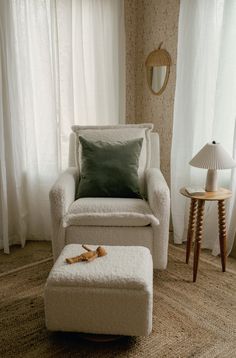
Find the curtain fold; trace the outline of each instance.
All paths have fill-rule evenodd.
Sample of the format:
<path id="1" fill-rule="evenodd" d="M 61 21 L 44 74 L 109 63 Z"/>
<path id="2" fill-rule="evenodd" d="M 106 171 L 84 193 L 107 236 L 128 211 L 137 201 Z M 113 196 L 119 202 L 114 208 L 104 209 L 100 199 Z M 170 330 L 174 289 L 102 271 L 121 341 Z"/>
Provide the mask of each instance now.
<path id="1" fill-rule="evenodd" d="M 174 110 L 173 136 L 171 158 L 171 180 L 172 202 L 172 213 L 174 232 L 174 239 L 176 243 L 182 243 L 186 238 L 189 202 L 179 195 L 179 189 L 184 186 L 204 186 L 206 175 L 206 170 L 191 167 L 188 163 L 204 144 L 213 140 L 221 143 L 229 153 L 233 155 L 235 117 L 236 113 L 236 103 L 235 99 L 236 93 L 236 47 L 231 45 L 236 42 L 236 5 L 235 1 L 215 0 L 181 0 L 180 7 L 178 42 L 177 69 L 177 77 Z M 213 250 L 213 254 L 219 254 L 218 232 L 216 223 L 217 217 L 216 204 L 206 203 L 204 237 L 202 246 Z M 234 199 L 227 203 L 230 222 L 228 248 L 232 249 L 236 224 L 232 218 L 232 204 Z M 219 171 L 220 185 L 229 188 L 235 185 L 230 170 Z"/>
<path id="2" fill-rule="evenodd" d="M 0 151 L 0 159 L 1 163 L 0 172 L 0 225 L 0 238 L 5 252 L 9 253 L 9 239 L 12 241 L 19 241 L 23 246 L 25 241 L 26 223 L 26 201 L 24 195 L 24 172 L 25 166 L 23 142 L 23 133 L 22 123 L 18 115 L 21 105 L 20 106 L 21 97 L 19 93 L 18 73 L 17 70 L 15 41 L 13 29 L 13 16 L 11 4 L 5 1 L 1 3 L 0 20 L 0 91 Z"/>
<path id="3" fill-rule="evenodd" d="M 231 199 L 227 209 L 228 209 L 227 214 L 227 218 L 228 234 L 229 240 L 228 249 L 228 253 L 230 253 L 233 247 L 234 241 L 236 237 L 236 170 L 234 167 L 231 174 L 231 182 L 230 189 L 232 192 L 232 199 Z M 235 119 L 234 139 L 233 144 L 233 157 L 236 161 L 236 117 Z"/>
<path id="4" fill-rule="evenodd" d="M 115 124 L 124 121 L 124 28 L 123 1 L 113 0 L 44 0 L 40 1 L 20 0 L 1 0 L 0 6 L 0 89 L 2 94 L 0 98 L 0 147 L 1 151 L 0 194 L 0 247 L 4 247 L 4 252 L 9 252 L 9 244 L 19 242 L 24 246 L 26 239 L 50 239 L 50 221 L 48 192 L 59 172 L 67 166 L 68 158 L 68 141 L 71 124 Z"/>

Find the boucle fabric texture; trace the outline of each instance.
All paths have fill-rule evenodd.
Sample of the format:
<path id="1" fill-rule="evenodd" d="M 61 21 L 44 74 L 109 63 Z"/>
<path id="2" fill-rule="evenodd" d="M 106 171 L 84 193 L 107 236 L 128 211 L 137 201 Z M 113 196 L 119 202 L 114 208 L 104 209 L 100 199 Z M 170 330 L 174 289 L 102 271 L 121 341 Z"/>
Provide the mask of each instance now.
<path id="1" fill-rule="evenodd" d="M 102 141 L 111 143 L 119 141 L 122 142 L 129 140 L 138 139 L 143 138 L 142 148 L 140 153 L 139 162 L 138 172 L 141 194 L 145 196 L 145 170 L 150 167 L 151 153 L 151 145 L 150 134 L 153 128 L 153 124 L 150 123 L 146 124 L 141 124 L 109 126 L 80 126 L 76 125 L 72 126 L 72 130 L 76 135 L 76 160 L 79 173 L 81 169 L 81 145 L 79 140 L 79 136 L 81 136 L 89 141 Z"/>
<path id="2" fill-rule="evenodd" d="M 152 168 L 147 171 L 148 195 L 148 205 L 149 205 L 153 215 L 148 217 L 138 212 L 136 219 L 141 215 L 143 215 L 142 220 L 153 219 L 151 224 L 153 231 L 153 251 L 152 249 L 154 267 L 160 269 L 165 269 L 167 264 L 167 258 L 169 231 L 170 199 L 168 187 L 162 174 L 159 169 Z M 51 191 L 50 195 L 52 219 L 53 223 L 53 235 L 52 240 L 54 259 L 57 258 L 69 237 L 66 233 L 67 228 L 65 228 L 69 223 L 68 218 L 69 202 L 74 203 L 73 192 L 75 193 L 75 187 L 71 188 L 72 182 L 75 185 L 76 180 L 75 178 L 76 168 L 73 169 L 69 169 L 63 173 L 61 177 L 54 186 Z M 93 220 L 92 216 L 88 217 L 84 216 L 83 220 Z M 130 214 L 129 220 L 133 219 L 132 213 L 127 213 L 127 219 Z M 109 222 L 109 212 L 106 218 L 108 225 L 112 227 Z M 94 234 L 94 243 L 96 243 L 96 231 Z M 118 212 L 116 220 L 120 220 L 119 213 Z M 127 230 L 127 235 L 130 235 L 130 231 Z M 93 219 L 97 219 L 96 214 Z M 145 237 L 143 246 L 145 246 Z M 80 227 L 78 224 L 78 231 Z M 125 234 L 123 231 L 124 237 L 125 239 Z M 117 225 L 116 228 L 120 229 Z M 102 214 L 100 218 L 102 220 Z M 90 230 L 88 225 L 88 231 Z"/>
<path id="3" fill-rule="evenodd" d="M 75 264 L 69 265 L 65 263 L 65 258 L 69 256 L 74 256 L 82 252 L 81 246 L 73 244 L 65 247 L 56 262 L 48 278 L 45 289 L 45 309 L 46 325 L 49 330 L 64 331 L 72 331 L 90 333 L 129 335 L 137 336 L 150 334 L 152 327 L 153 285 L 153 271 L 152 258 L 148 249 L 141 247 L 105 247 L 108 254 L 89 263 L 83 262 Z"/>
<path id="4" fill-rule="evenodd" d="M 119 227 L 99 226 L 70 226 L 66 228 L 66 232 L 65 243 L 68 244 L 72 243 L 94 245 L 94 244 L 103 246 L 107 245 L 124 246 L 142 246 L 148 248 L 153 256 L 153 229 L 151 226 L 139 227 L 141 226 L 127 227 L 123 226 Z"/>
<path id="5" fill-rule="evenodd" d="M 151 168 L 146 171 L 146 176 L 148 192 L 148 202 L 152 211 L 159 221 L 159 225 L 153 225 L 153 231 L 154 237 L 153 244 L 153 248 L 154 256 L 153 254 L 154 267 L 160 269 L 166 268 L 167 264 L 168 254 L 169 232 L 170 210 L 170 196 L 169 189 L 163 176 L 160 170 Z"/>
<path id="6" fill-rule="evenodd" d="M 71 167 L 66 170 L 60 175 L 50 191 L 49 195 L 50 203 L 51 218 L 52 232 L 52 247 L 54 259 L 56 259 L 65 245 L 65 230 L 63 227 L 63 219 L 67 212 L 70 205 L 74 202 L 75 198 L 75 191 L 77 186 L 78 180 L 78 172 L 76 167 Z"/>
<path id="7" fill-rule="evenodd" d="M 236 288 L 236 260 L 230 257 L 227 258 L 227 272 L 222 273 L 220 258 L 212 256 L 208 250 L 203 250 L 200 256 L 198 281 L 192 284 L 192 264 L 185 265 L 185 245 L 170 245 L 168 269 L 164 271 L 154 271 L 153 290 L 153 332 L 147 337 L 128 337 L 108 343 L 89 343 L 76 333 L 52 333 L 45 328 L 45 321 L 43 299 L 43 292 L 46 280 L 52 267 L 52 260 L 44 260 L 50 256 L 50 242 L 27 241 L 27 245 L 23 250 L 18 246 L 11 247 L 11 255 L 0 253 L 0 265 L 3 273 L 0 283 L 0 297 L 1 301 L 0 310 L 0 343 L 0 357 L 5 358 L 79 358 L 191 358 L 231 358 L 236 357 L 235 332 L 236 324 L 235 320 L 236 304 L 235 296 Z M 30 265 L 21 266 L 27 263 Z"/>
<path id="8" fill-rule="evenodd" d="M 152 224 L 156 225 L 160 224 L 158 220 L 153 214 L 147 202 L 147 201 L 141 199 L 123 198 L 82 198 L 73 202 L 69 208 L 63 222 L 65 227 L 72 225 L 99 226 L 144 226 Z"/>
<path id="9" fill-rule="evenodd" d="M 144 247 L 103 246 L 104 247 L 108 255 L 96 259 L 91 262 L 82 262 L 71 264 L 66 264 L 65 259 L 70 257 L 77 256 L 85 252 L 81 245 L 75 244 L 71 244 L 65 246 L 54 266 L 47 280 L 47 284 L 51 286 L 87 287 L 102 288 L 111 288 L 144 289 L 148 290 L 152 283 L 150 279 L 150 273 L 152 269 L 152 258 L 148 249 Z M 89 249 L 96 250 L 97 246 L 89 246 Z"/>
<path id="10" fill-rule="evenodd" d="M 136 203 L 138 207 L 132 208 L 133 203 L 127 204 L 126 208 L 122 209 L 120 201 L 115 203 L 119 209 L 116 211 L 112 205 L 107 205 L 105 213 L 101 213 L 104 209 L 104 204 L 96 201 L 95 208 L 95 215 L 85 215 L 86 209 L 91 203 L 88 201 L 82 203 L 81 209 L 85 213 L 77 213 L 77 218 L 68 210 L 72 209 L 79 210 L 75 201 L 75 192 L 78 180 L 78 172 L 76 167 L 69 168 L 63 173 L 62 173 L 51 190 L 50 194 L 50 198 L 52 222 L 52 243 L 54 260 L 58 257 L 66 242 L 75 243 L 86 243 L 88 238 L 90 244 L 98 244 L 98 240 L 101 244 L 118 245 L 141 245 L 149 248 L 153 256 L 153 260 L 154 268 L 161 269 L 165 269 L 167 264 L 167 257 L 169 234 L 170 200 L 169 189 L 159 168 L 151 168 L 145 171 L 147 186 L 147 201 L 143 201 L 144 207 L 139 206 L 139 202 Z M 158 148 L 158 136 L 152 135 L 152 156 L 154 150 Z M 75 223 L 75 219 L 81 223 L 72 225 L 68 220 L 71 214 L 70 220 Z M 120 226 L 123 221 L 134 226 Z M 152 160 L 152 165 L 158 165 L 159 161 Z M 100 223 L 95 225 L 90 225 L 94 220 Z M 100 226 L 104 219 L 107 226 Z M 151 226 L 137 226 L 141 223 Z"/>

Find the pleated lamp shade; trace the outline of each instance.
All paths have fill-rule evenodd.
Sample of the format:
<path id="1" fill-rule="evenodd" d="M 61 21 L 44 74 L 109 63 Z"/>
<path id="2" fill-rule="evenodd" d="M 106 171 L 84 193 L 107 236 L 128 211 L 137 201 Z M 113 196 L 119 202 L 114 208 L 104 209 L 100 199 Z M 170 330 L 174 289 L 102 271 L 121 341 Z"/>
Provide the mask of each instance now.
<path id="1" fill-rule="evenodd" d="M 189 163 L 192 166 L 200 168 L 211 169 L 228 169 L 232 168 L 236 166 L 236 163 L 228 153 L 222 146 L 220 143 L 217 143 L 213 141 L 212 143 L 207 143 L 193 158 Z"/>

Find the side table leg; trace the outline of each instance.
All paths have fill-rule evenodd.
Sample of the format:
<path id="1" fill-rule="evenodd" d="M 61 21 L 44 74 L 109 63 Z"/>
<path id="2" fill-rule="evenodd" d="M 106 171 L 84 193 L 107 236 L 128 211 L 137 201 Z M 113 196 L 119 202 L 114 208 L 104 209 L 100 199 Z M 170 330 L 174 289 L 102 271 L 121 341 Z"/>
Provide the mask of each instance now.
<path id="1" fill-rule="evenodd" d="M 226 268 L 226 248 L 227 234 L 226 225 L 225 206 L 225 201 L 223 200 L 219 200 L 218 203 L 218 210 L 219 230 L 219 238 L 221 257 L 222 271 L 225 272 Z"/>
<path id="2" fill-rule="evenodd" d="M 191 199 L 190 210 L 189 217 L 188 232 L 187 237 L 186 256 L 186 264 L 188 264 L 191 250 L 192 242 L 195 230 L 196 219 L 197 209 L 197 199 Z"/>
<path id="3" fill-rule="evenodd" d="M 194 249 L 194 255 L 193 274 L 193 282 L 196 282 L 198 267 L 199 258 L 200 252 L 201 244 L 203 233 L 203 224 L 204 214 L 205 200 L 198 200 L 197 220 L 196 227 L 196 235 Z"/>

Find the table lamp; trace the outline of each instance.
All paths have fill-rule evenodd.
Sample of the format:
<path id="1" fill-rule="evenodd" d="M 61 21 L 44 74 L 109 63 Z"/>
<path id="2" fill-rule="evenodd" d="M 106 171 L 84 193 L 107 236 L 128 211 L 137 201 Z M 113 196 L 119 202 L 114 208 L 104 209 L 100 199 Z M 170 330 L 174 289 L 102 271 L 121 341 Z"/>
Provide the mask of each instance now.
<path id="1" fill-rule="evenodd" d="M 236 166 L 236 162 L 233 159 L 221 145 L 221 144 L 214 141 L 211 143 L 207 143 L 192 159 L 189 163 L 192 166 L 200 168 L 208 169 L 205 188 L 206 192 L 211 192 L 218 191 L 217 176 L 217 170 L 222 169 L 230 169 Z"/>

